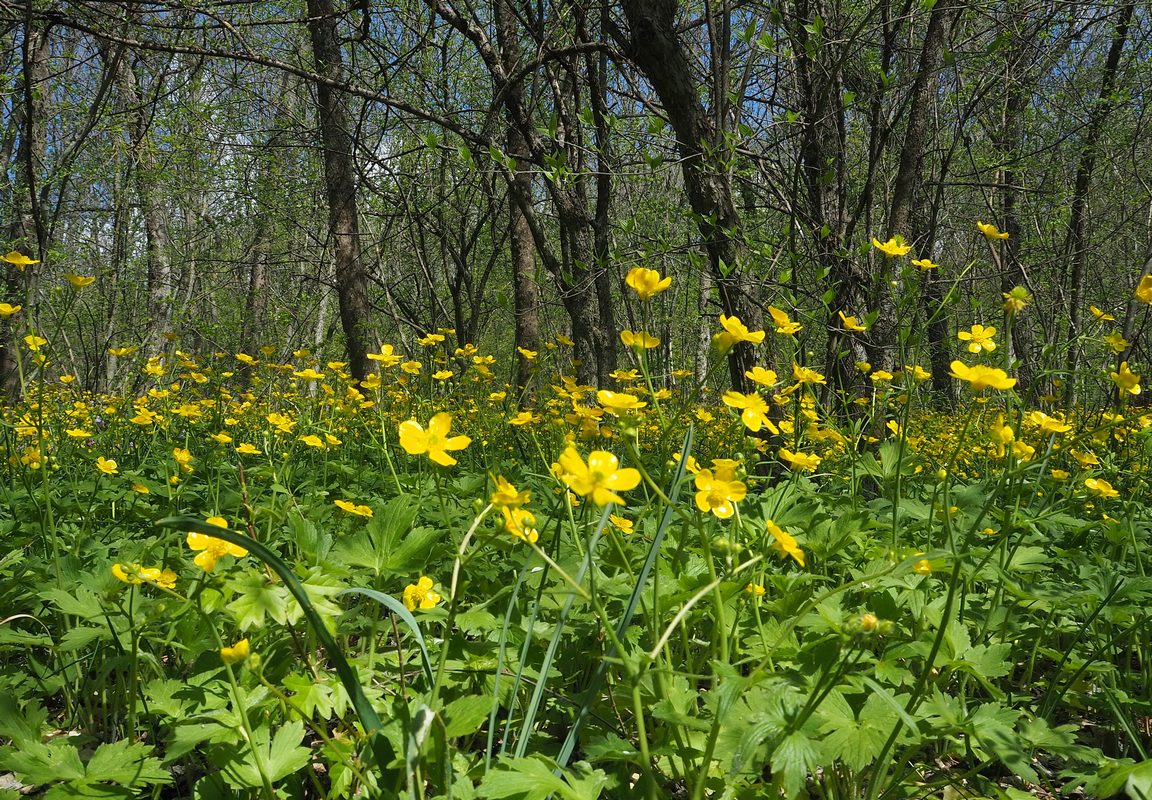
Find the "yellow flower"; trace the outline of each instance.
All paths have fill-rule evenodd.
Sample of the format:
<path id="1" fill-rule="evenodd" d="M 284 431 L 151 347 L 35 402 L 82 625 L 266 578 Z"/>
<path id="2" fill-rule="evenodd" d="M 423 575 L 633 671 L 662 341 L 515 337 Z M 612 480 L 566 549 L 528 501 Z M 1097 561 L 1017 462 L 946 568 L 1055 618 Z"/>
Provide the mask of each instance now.
<path id="1" fill-rule="evenodd" d="M 371 353 L 367 355 L 368 359 L 379 362 L 386 368 L 394 366 L 400 362 L 402 357 L 394 353 L 394 347 L 390 344 L 386 344 L 382 346 L 380 353 Z"/>
<path id="2" fill-rule="evenodd" d="M 6 302 L 0 303 L 0 318 L 8 318 L 20 312 L 22 309 L 22 305 L 12 305 Z"/>
<path id="3" fill-rule="evenodd" d="M 535 526 L 536 521 L 533 514 L 525 508 L 504 506 L 501 510 L 504 521 L 504 528 L 507 532 L 520 539 L 534 544 L 540 538 Z"/>
<path id="4" fill-rule="evenodd" d="M 325 445 L 324 441 L 318 436 L 314 434 L 307 435 L 298 436 L 299 441 L 312 448 L 323 449 Z"/>
<path id="5" fill-rule="evenodd" d="M 729 479 L 733 470 L 725 470 L 725 474 L 714 474 L 711 469 L 703 469 L 696 474 L 694 480 L 696 489 L 695 502 L 698 509 L 705 513 L 711 512 L 717 517 L 723 519 L 731 518 L 735 512 L 735 505 L 746 497 L 746 485 L 741 481 Z"/>
<path id="6" fill-rule="evenodd" d="M 1119 354 L 1130 348 L 1132 343 L 1123 338 L 1121 334 L 1117 332 L 1112 332 L 1103 337 L 1104 339 L 1114 353 Z"/>
<path id="7" fill-rule="evenodd" d="M 793 378 L 797 384 L 826 384 L 825 376 L 813 370 L 794 363 L 793 368 Z"/>
<path id="8" fill-rule="evenodd" d="M 427 347 L 434 346 L 445 341 L 445 336 L 438 333 L 430 333 L 418 340 L 418 344 Z"/>
<path id="9" fill-rule="evenodd" d="M 656 294 L 664 291 L 670 287 L 672 281 L 671 277 L 662 278 L 658 271 L 640 267 L 634 267 L 628 274 L 625 280 L 626 285 L 633 289 L 641 301 L 647 301 Z"/>
<path id="10" fill-rule="evenodd" d="M 250 443 L 245 442 L 236 447 L 236 453 L 243 455 L 260 455 L 261 451 Z"/>
<path id="11" fill-rule="evenodd" d="M 96 278 L 91 276 L 85 276 L 70 272 L 64 274 L 65 279 L 75 288 L 78 289 L 88 286 L 95 282 Z"/>
<path id="12" fill-rule="evenodd" d="M 637 350 L 643 350 L 657 348 L 660 344 L 660 339 L 643 332 L 635 332 L 626 329 L 621 331 L 620 338 L 623 344 L 627 347 Z"/>
<path id="13" fill-rule="evenodd" d="M 446 451 L 464 450 L 472 441 L 468 436 L 447 437 L 452 423 L 451 416 L 445 412 L 440 412 L 430 419 L 427 430 L 414 420 L 405 421 L 399 425 L 399 439 L 402 448 L 410 455 L 418 455 L 427 454 L 430 460 L 442 466 L 450 466 L 457 463 L 456 459 L 448 455 Z"/>
<path id="14" fill-rule="evenodd" d="M 805 567 L 805 555 L 794 537 L 782 529 L 773 520 L 769 519 L 765 521 L 767 530 L 773 539 L 772 546 L 782 557 L 791 556 L 801 567 Z"/>
<path id="15" fill-rule="evenodd" d="M 541 421 L 541 417 L 528 410 L 522 410 L 513 417 L 508 420 L 509 424 L 515 426 L 524 426 L 537 423 Z"/>
<path id="16" fill-rule="evenodd" d="M 875 370 L 869 377 L 874 383 L 881 384 L 892 381 L 894 377 L 893 373 L 883 370 Z"/>
<path id="17" fill-rule="evenodd" d="M 970 331 L 958 331 L 958 339 L 969 342 L 967 348 L 970 353 L 979 353 L 982 349 L 989 352 L 994 351 L 997 345 L 992 339 L 998 330 L 993 326 L 986 327 L 979 324 L 971 325 Z"/>
<path id="18" fill-rule="evenodd" d="M 1050 471 L 1051 476 L 1055 479 L 1061 481 L 1066 480 L 1070 477 L 1070 473 L 1065 470 L 1057 468 L 1052 468 Z"/>
<path id="19" fill-rule="evenodd" d="M 242 662 L 248 658 L 250 651 L 249 639 L 245 638 L 240 640 L 231 646 L 223 646 L 220 650 L 220 656 L 225 663 L 232 664 Z"/>
<path id="20" fill-rule="evenodd" d="M 218 558 L 228 555 L 239 557 L 247 556 L 248 551 L 244 548 L 226 541 L 197 532 L 189 532 L 186 541 L 190 549 L 199 552 L 194 559 L 194 563 L 206 572 L 213 572 Z M 207 517 L 206 522 L 210 525 L 227 529 L 229 525 L 224 518 L 217 516 Z"/>
<path id="21" fill-rule="evenodd" d="M 521 347 L 517 347 L 517 352 L 523 357 L 527 360 L 533 360 L 538 357 L 538 352 L 534 351 Z"/>
<path id="22" fill-rule="evenodd" d="M 859 322 L 855 316 L 846 316 L 843 311 L 839 311 L 838 314 L 841 320 L 843 326 L 846 330 L 854 332 L 863 332 L 867 330 L 865 326 Z"/>
<path id="23" fill-rule="evenodd" d="M 614 392 L 607 390 L 598 390 L 597 395 L 597 402 L 610 413 L 618 415 L 622 412 L 635 411 L 644 408 L 647 404 L 631 394 Z"/>
<path id="24" fill-rule="evenodd" d="M 763 426 L 775 434 L 779 434 L 779 430 L 768 417 L 768 406 L 763 397 L 756 393 L 746 395 L 735 391 L 727 391 L 723 396 L 722 401 L 730 407 L 741 410 L 741 420 L 746 427 L 753 432 L 759 432 Z"/>
<path id="25" fill-rule="evenodd" d="M 42 337 L 32 334 L 24 336 L 24 341 L 28 349 L 32 352 L 38 352 L 42 347 L 48 343 L 47 340 Z"/>
<path id="26" fill-rule="evenodd" d="M 1042 433 L 1063 433 L 1072 430 L 1072 426 L 1064 422 L 1060 419 L 1049 415 L 1042 411 L 1034 410 L 1026 414 L 1024 418 L 1024 423 L 1032 427 L 1039 428 Z"/>
<path id="27" fill-rule="evenodd" d="M 633 521 L 621 516 L 614 514 L 609 514 L 609 520 L 616 529 L 625 534 L 631 534 L 634 529 L 634 525 Z"/>
<path id="28" fill-rule="evenodd" d="M 1093 305 L 1089 309 L 1092 314 L 1097 321 L 1115 321 L 1115 318 L 1112 314 L 1108 313 Z"/>
<path id="29" fill-rule="evenodd" d="M 89 438 L 93 435 L 89 431 L 82 429 L 75 428 L 73 429 L 66 429 L 65 434 L 72 438 Z"/>
<path id="30" fill-rule="evenodd" d="M 0 261 L 4 261 L 15 266 L 22 272 L 26 266 L 40 263 L 40 260 L 33 260 L 26 256 L 14 250 L 0 256 Z"/>
<path id="31" fill-rule="evenodd" d="M 1145 274 L 1141 279 L 1134 293 L 1135 298 L 1147 304 L 1152 305 L 1152 274 Z"/>
<path id="32" fill-rule="evenodd" d="M 323 378 L 324 374 L 310 367 L 303 370 L 293 372 L 293 375 L 304 380 L 311 381 L 319 380 Z"/>
<path id="33" fill-rule="evenodd" d="M 736 343 L 747 342 L 755 345 L 763 342 L 765 335 L 764 331 L 750 331 L 738 317 L 721 315 L 720 322 L 725 331 L 715 334 L 712 339 L 713 344 L 721 354 L 727 353 Z"/>
<path id="34" fill-rule="evenodd" d="M 529 491 L 518 491 L 516 487 L 501 475 L 496 477 L 496 489 L 490 497 L 490 503 L 499 508 L 510 508 L 519 507 L 526 504 L 530 501 L 531 495 Z"/>
<path id="35" fill-rule="evenodd" d="M 112 574 L 120 581 L 133 585 L 139 585 L 146 582 L 170 589 L 174 588 L 177 577 L 175 572 L 157 567 L 143 567 L 138 564 L 128 564 L 114 563 L 111 569 Z"/>
<path id="36" fill-rule="evenodd" d="M 930 372 L 918 365 L 906 365 L 904 368 L 905 373 L 911 377 L 917 382 L 921 382 L 929 379 L 932 377 Z"/>
<path id="37" fill-rule="evenodd" d="M 936 269 L 940 266 L 927 258 L 922 259 L 912 260 L 911 263 L 923 271 L 927 271 L 932 269 Z"/>
<path id="38" fill-rule="evenodd" d="M 777 383 L 778 379 L 777 372 L 756 366 L 751 370 L 745 372 L 745 377 L 762 386 L 769 387 Z"/>
<path id="39" fill-rule="evenodd" d="M 1099 459 L 1094 453 L 1072 450 L 1071 454 L 1081 467 L 1086 469 L 1090 467 L 1099 466 Z"/>
<path id="40" fill-rule="evenodd" d="M 866 633 L 870 633 L 874 632 L 878 629 L 880 622 L 879 618 L 872 612 L 866 612 L 861 614 L 858 621 L 861 631 Z"/>
<path id="41" fill-rule="evenodd" d="M 118 463 L 114 460 L 101 456 L 97 460 L 96 465 L 98 470 L 104 474 L 110 476 L 118 474 Z"/>
<path id="42" fill-rule="evenodd" d="M 442 600 L 441 596 L 433 590 L 434 584 L 432 580 L 426 576 L 421 576 L 415 584 L 410 584 L 404 588 L 402 601 L 405 607 L 410 611 L 414 610 L 418 607 L 425 610 L 433 608 Z"/>
<path id="43" fill-rule="evenodd" d="M 788 463 L 793 470 L 802 471 L 814 471 L 819 465 L 822 459 L 818 456 L 814 454 L 807 454 L 800 452 L 793 452 L 785 448 L 781 448 L 778 452 L 779 457 L 784 461 Z"/>
<path id="44" fill-rule="evenodd" d="M 1003 307 L 1006 313 L 1013 315 L 1022 311 L 1033 299 L 1031 293 L 1025 288 L 1021 286 L 1017 286 L 1008 292 L 1002 294 L 1004 301 Z"/>
<path id="45" fill-rule="evenodd" d="M 979 230 L 989 241 L 996 240 L 1003 240 L 1009 238 L 1008 232 L 1001 232 L 995 224 L 987 224 L 977 220 L 976 225 Z"/>
<path id="46" fill-rule="evenodd" d="M 224 445 L 229 444 L 234 440 L 231 436 L 224 432 L 221 432 L 210 435 L 210 438 L 219 444 Z"/>
<path id="47" fill-rule="evenodd" d="M 1119 491 L 1113 488 L 1111 484 L 1106 480 L 1095 478 L 1085 478 L 1084 483 L 1085 487 L 1093 494 L 1103 498 L 1114 498 L 1119 496 Z"/>
<path id="48" fill-rule="evenodd" d="M 881 251 L 888 257 L 897 257 L 906 255 L 911 249 L 911 245 L 905 244 L 903 238 L 898 235 L 882 243 L 875 237 L 872 238 L 872 245 Z"/>
<path id="49" fill-rule="evenodd" d="M 624 500 L 615 492 L 632 490 L 642 480 L 639 471 L 633 468 L 620 468 L 618 459 L 614 454 L 604 451 L 591 451 L 586 464 L 574 447 L 570 446 L 558 457 L 558 476 L 572 491 L 581 496 L 590 496 L 595 504 L 602 506 L 612 502 L 623 506 Z"/>
<path id="50" fill-rule="evenodd" d="M 1132 373 L 1128 366 L 1128 362 L 1124 361 L 1120 365 L 1118 372 L 1110 372 L 1110 377 L 1122 394 L 1140 395 L 1141 389 L 1139 384 L 1140 376 Z"/>
<path id="51" fill-rule="evenodd" d="M 792 320 L 788 314 L 782 310 L 773 306 L 767 307 L 776 329 L 776 333 L 782 335 L 793 335 L 803 329 L 801 324 Z"/>
<path id="52" fill-rule="evenodd" d="M 766 592 L 765 587 L 759 584 L 749 582 L 745 588 L 745 592 L 755 597 L 762 597 Z"/>
<path id="53" fill-rule="evenodd" d="M 439 370 L 431 375 L 435 380 L 443 382 L 453 377 L 455 373 L 450 370 Z"/>
<path id="54" fill-rule="evenodd" d="M 350 501 L 342 500 L 335 500 L 334 504 L 341 509 L 348 513 L 367 518 L 373 517 L 373 511 L 368 505 L 359 505 Z"/>
<path id="55" fill-rule="evenodd" d="M 930 561 L 926 559 L 920 559 L 914 563 L 913 568 L 914 572 L 921 575 L 929 575 L 932 571 L 932 567 Z"/>
<path id="56" fill-rule="evenodd" d="M 417 375 L 421 372 L 422 366 L 420 362 L 414 361 L 406 361 L 401 364 L 401 370 L 408 374 Z"/>
<path id="57" fill-rule="evenodd" d="M 978 365 L 970 367 L 955 359 L 951 364 L 951 376 L 970 383 L 974 391 L 982 391 L 988 388 L 1003 390 L 1011 389 L 1016 383 L 1016 378 L 1009 378 L 1004 370 Z"/>

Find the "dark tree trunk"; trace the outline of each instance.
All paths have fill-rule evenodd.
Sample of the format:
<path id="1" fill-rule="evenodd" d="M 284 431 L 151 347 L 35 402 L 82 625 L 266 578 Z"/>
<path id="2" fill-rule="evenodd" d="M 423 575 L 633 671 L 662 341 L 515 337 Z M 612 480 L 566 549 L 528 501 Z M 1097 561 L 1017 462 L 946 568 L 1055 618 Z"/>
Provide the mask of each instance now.
<path id="1" fill-rule="evenodd" d="M 1097 155 L 1097 144 L 1107 118 L 1115 104 L 1113 94 L 1118 70 L 1136 3 L 1129 2 L 1122 6 L 1105 63 L 1099 94 L 1088 119 L 1085 137 L 1078 165 L 1070 211 L 1070 217 L 1066 248 L 1070 263 L 1068 282 L 1068 319 L 1064 403 L 1067 408 L 1074 406 L 1077 399 L 1077 373 L 1081 346 L 1077 341 L 1080 334 L 1080 318 L 1083 312 L 1084 284 L 1084 272 L 1089 246 L 1086 222 L 1089 192 Z"/>
<path id="2" fill-rule="evenodd" d="M 749 328 L 760 328 L 763 317 L 759 306 L 758 289 L 745 274 L 746 251 L 740 217 L 734 202 L 731 179 L 727 168 L 718 162 L 716 155 L 723 152 L 723 135 L 703 106 L 684 48 L 674 27 L 677 4 L 674 0 L 623 0 L 623 9 L 630 28 L 628 54 L 652 85 L 676 133 L 689 205 L 696 216 L 722 309 L 726 315 L 739 317 Z M 731 385 L 738 391 L 751 391 L 751 382 L 744 374 L 755 365 L 755 353 L 750 345 L 741 342 L 732 350 L 728 358 Z"/>
<path id="3" fill-rule="evenodd" d="M 6 234 L 11 246 L 31 258 L 42 259 L 47 250 L 47 231 L 41 221 L 36 183 L 45 155 L 47 144 L 45 95 L 40 88 L 48 78 L 50 52 L 47 28 L 37 23 L 25 24 L 21 53 L 22 63 L 16 85 L 11 124 L 17 131 L 18 142 L 16 146 L 14 164 L 5 165 L 15 176 L 14 189 L 11 199 L 10 219 Z M 15 399 L 22 390 L 17 361 L 19 316 L 0 321 L 0 385 L 6 398 Z M 21 270 L 5 264 L 4 300 L 14 305 L 26 303 L 34 265 Z"/>
<path id="4" fill-rule="evenodd" d="M 326 194 L 329 207 L 329 230 L 334 250 L 335 276 L 341 325 L 345 337 L 350 372 L 355 379 L 363 379 L 372 368 L 366 355 L 374 348 L 369 331 L 370 311 L 367 289 L 367 278 L 360 255 L 356 180 L 353 161 L 353 142 L 343 94 L 326 84 L 317 84 L 317 116 L 324 156 Z M 342 57 L 333 0 L 308 0 L 309 29 L 317 72 L 333 82 L 343 81 Z"/>

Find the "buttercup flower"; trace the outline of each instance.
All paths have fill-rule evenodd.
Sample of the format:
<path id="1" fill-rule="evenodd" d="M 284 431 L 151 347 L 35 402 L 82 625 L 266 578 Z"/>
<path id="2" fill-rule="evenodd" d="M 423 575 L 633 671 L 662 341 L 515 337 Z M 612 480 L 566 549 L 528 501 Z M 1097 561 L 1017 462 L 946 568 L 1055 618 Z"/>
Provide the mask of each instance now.
<path id="1" fill-rule="evenodd" d="M 490 497 L 490 503 L 499 508 L 517 508 L 530 502 L 531 495 L 529 491 L 520 491 L 502 476 L 497 476 L 496 481 L 496 489 Z"/>
<path id="2" fill-rule="evenodd" d="M 989 241 L 996 240 L 1001 240 L 1009 238 L 1008 232 L 1001 232 L 995 224 L 990 224 L 977 221 L 976 225 L 979 230 Z"/>
<path id="3" fill-rule="evenodd" d="M 738 317 L 721 315 L 720 322 L 725 331 L 713 335 L 712 343 L 721 354 L 727 353 L 736 343 L 747 342 L 755 345 L 763 342 L 765 335 L 764 331 L 750 331 Z"/>
<path id="4" fill-rule="evenodd" d="M 1114 372 L 1110 372 L 1110 378 L 1120 391 L 1121 394 L 1139 395 L 1141 391 L 1140 383 L 1140 376 L 1132 373 L 1128 366 L 1128 362 L 1125 361 L 1120 364 L 1119 370 Z"/>
<path id="5" fill-rule="evenodd" d="M 593 502 L 601 506 L 611 503 L 623 505 L 625 501 L 615 492 L 632 490 L 642 480 L 639 471 L 633 468 L 620 468 L 617 456 L 605 451 L 594 451 L 589 454 L 587 464 L 574 447 L 569 446 L 558 458 L 559 478 L 574 492 L 578 495 L 592 498 Z"/>
<path id="6" fill-rule="evenodd" d="M 1114 489 L 1108 481 L 1096 478 L 1085 478 L 1084 483 L 1085 487 L 1094 495 L 1104 498 L 1114 498 L 1119 496 L 1118 490 Z"/>
<path id="7" fill-rule="evenodd" d="M 757 432 L 764 426 L 773 433 L 778 434 L 779 430 L 768 417 L 768 406 L 763 397 L 756 393 L 746 395 L 735 391 L 727 391 L 723 396 L 723 401 L 726 405 L 741 410 L 741 420 L 750 431 Z"/>
<path id="8" fill-rule="evenodd" d="M 927 258 L 924 259 L 912 260 L 911 263 L 923 271 L 927 271 L 932 269 L 936 269 L 940 266 Z"/>
<path id="9" fill-rule="evenodd" d="M 784 461 L 794 470 L 811 472 L 817 468 L 822 460 L 821 457 L 814 454 L 807 454 L 800 452 L 793 452 L 785 448 L 780 448 L 778 455 Z"/>
<path id="10" fill-rule="evenodd" d="M 1002 294 L 1004 301 L 1003 307 L 1006 313 L 1013 315 L 1023 311 L 1026 307 L 1033 299 L 1031 294 L 1025 287 L 1017 286 L 1008 292 Z"/>
<path id="11" fill-rule="evenodd" d="M 626 285 L 633 289 L 640 300 L 647 301 L 656 294 L 664 291 L 670 287 L 672 280 L 671 276 L 662 278 L 658 271 L 636 266 L 628 274 L 625 280 Z"/>
<path id="12" fill-rule="evenodd" d="M 982 391 L 987 388 L 1002 390 L 1010 389 L 1016 385 L 1016 378 L 1009 378 L 1004 370 L 978 365 L 970 367 L 955 359 L 951 364 L 951 376 L 970 383 L 974 391 Z"/>
<path id="13" fill-rule="evenodd" d="M 8 318 L 20 312 L 22 309 L 22 305 L 12 305 L 6 302 L 2 302 L 0 305 L 0 318 Z"/>
<path id="14" fill-rule="evenodd" d="M 40 260 L 33 260 L 26 256 L 14 250 L 0 256 L 0 260 L 16 266 L 18 270 L 23 271 L 27 266 L 40 263 Z"/>
<path id="15" fill-rule="evenodd" d="M 99 471 L 106 475 L 112 476 L 118 474 L 118 464 L 115 460 L 106 458 L 102 456 L 97 459 L 96 466 Z"/>
<path id="16" fill-rule="evenodd" d="M 728 519 L 735 514 L 735 505 L 746 497 L 746 486 L 743 482 L 733 479 L 733 470 L 718 470 L 715 475 L 711 469 L 703 469 L 696 474 L 694 481 L 696 489 L 695 500 L 698 509 L 704 513 L 712 512 L 717 518 Z"/>
<path id="17" fill-rule="evenodd" d="M 402 602 L 410 612 L 418 607 L 425 610 L 433 608 L 442 600 L 441 596 L 433 590 L 434 584 L 432 580 L 426 576 L 421 576 L 416 583 L 407 585 L 403 592 Z"/>
<path id="18" fill-rule="evenodd" d="M 232 664 L 241 662 L 247 659 L 250 653 L 250 644 L 248 639 L 244 638 L 230 646 L 225 646 L 220 649 L 220 656 L 225 663 Z"/>
<path id="19" fill-rule="evenodd" d="M 792 320 L 786 312 L 773 306 L 767 307 L 776 329 L 776 333 L 782 335 L 792 335 L 803 329 L 801 324 Z"/>
<path id="20" fill-rule="evenodd" d="M 622 330 L 620 334 L 620 338 L 623 344 L 628 347 L 637 350 L 644 350 L 656 348 L 660 345 L 660 339 L 644 332 L 634 332 L 630 330 Z"/>
<path id="21" fill-rule="evenodd" d="M 471 438 L 463 435 L 448 438 L 452 417 L 447 413 L 441 412 L 432 417 L 426 430 L 414 420 L 404 421 L 399 427 L 399 441 L 404 450 L 411 455 L 427 454 L 434 463 L 444 466 L 450 466 L 457 463 L 456 459 L 448 455 L 446 451 L 464 450 L 471 442 Z"/>
<path id="22" fill-rule="evenodd" d="M 189 532 L 186 541 L 190 549 L 198 552 L 194 559 L 194 563 L 206 572 L 212 572 L 218 559 L 226 555 L 237 557 L 244 557 L 249 552 L 244 548 L 226 541 L 197 532 Z M 227 520 L 218 516 L 213 516 L 206 519 L 208 524 L 223 528 L 228 528 Z"/>
<path id="23" fill-rule="evenodd" d="M 339 508 L 348 513 L 370 519 L 373 515 L 373 511 L 369 506 L 357 504 L 347 500 L 340 499 L 333 502 Z"/>
<path id="24" fill-rule="evenodd" d="M 1152 274 L 1145 274 L 1141 279 L 1134 293 L 1135 298 L 1147 304 L 1152 305 Z"/>
<path id="25" fill-rule="evenodd" d="M 805 554 L 798 544 L 796 539 L 777 525 L 773 520 L 767 519 L 766 524 L 767 531 L 773 538 L 772 546 L 782 557 L 791 556 L 801 568 L 805 566 Z"/>
<path id="26" fill-rule="evenodd" d="M 504 527 L 507 532 L 518 538 L 534 544 L 539 538 L 534 515 L 525 508 L 505 506 L 500 508 L 504 519 Z"/>
<path id="27" fill-rule="evenodd" d="M 853 332 L 863 332 L 867 330 L 865 326 L 859 322 L 855 316 L 846 316 L 843 311 L 839 311 L 838 314 L 844 329 Z"/>
<path id="28" fill-rule="evenodd" d="M 614 392 L 607 390 L 598 390 L 597 395 L 597 401 L 607 411 L 614 414 L 631 411 L 636 411 L 644 408 L 647 404 L 631 394 Z"/>
<path id="29" fill-rule="evenodd" d="M 994 327 L 977 324 L 971 326 L 970 331 L 960 331 L 957 335 L 960 340 L 969 342 L 967 348 L 970 353 L 978 353 L 982 350 L 990 352 L 996 349 L 997 344 L 992 340 L 998 330 Z"/>
<path id="30" fill-rule="evenodd" d="M 888 257 L 898 257 L 906 255 L 911 249 L 911 245 L 905 244 L 903 238 L 899 236 L 895 236 L 883 243 L 873 236 L 872 241 L 872 246 L 884 253 Z"/>

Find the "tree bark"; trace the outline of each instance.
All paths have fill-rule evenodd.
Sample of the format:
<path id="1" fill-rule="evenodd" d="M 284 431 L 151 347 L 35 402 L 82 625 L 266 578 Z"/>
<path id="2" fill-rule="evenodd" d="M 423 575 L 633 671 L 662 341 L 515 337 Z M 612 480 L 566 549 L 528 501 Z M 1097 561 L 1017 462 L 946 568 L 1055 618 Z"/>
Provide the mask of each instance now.
<path id="1" fill-rule="evenodd" d="M 718 161 L 716 154 L 725 152 L 723 130 L 718 130 L 699 98 L 699 92 L 682 43 L 674 27 L 677 4 L 674 0 L 623 0 L 622 6 L 629 26 L 628 54 L 652 85 L 676 133 L 688 201 L 696 217 L 723 312 L 739 318 L 750 328 L 760 328 L 763 317 L 759 306 L 758 287 L 745 275 L 746 249 L 741 221 L 734 201 L 730 171 Z M 755 354 L 750 344 L 742 343 L 731 349 L 728 359 L 731 386 L 738 391 L 752 391 L 752 383 L 744 374 L 755 365 Z"/>
<path id="2" fill-rule="evenodd" d="M 1096 162 L 1098 141 L 1107 118 L 1116 103 L 1112 96 L 1121 59 L 1135 7 L 1134 1 L 1122 5 L 1104 66 L 1099 94 L 1088 118 L 1085 137 L 1078 164 L 1070 212 L 1069 228 L 1065 248 L 1069 258 L 1067 352 L 1065 376 L 1064 406 L 1071 409 L 1077 401 L 1077 374 L 1081 347 L 1077 341 L 1080 334 L 1080 318 L 1083 312 L 1084 274 L 1089 245 L 1086 221 L 1090 186 Z"/>
<path id="3" fill-rule="evenodd" d="M 11 247 L 30 257 L 43 259 L 48 249 L 47 232 L 40 217 L 36 182 L 45 157 L 47 144 L 45 92 L 40 88 L 48 80 L 50 51 L 47 25 L 29 22 L 25 24 L 21 53 L 22 63 L 16 85 L 11 125 L 18 130 L 14 164 L 9 166 L 15 178 L 7 236 Z M 19 325 L 17 316 L 0 321 L 0 386 L 6 398 L 13 400 L 21 393 L 21 383 L 17 360 Z M 21 270 L 5 263 L 4 300 L 14 305 L 26 303 L 35 265 Z"/>
<path id="4" fill-rule="evenodd" d="M 326 195 L 329 208 L 328 227 L 334 250 L 335 276 L 341 326 L 345 336 L 350 374 L 357 379 L 363 379 L 371 370 L 371 363 L 367 357 L 373 346 L 369 330 L 370 314 L 366 275 L 360 255 L 357 191 L 353 161 L 353 142 L 343 93 L 327 82 L 316 84 L 317 100 L 317 117 L 324 157 Z M 337 29 L 337 21 L 332 0 L 307 0 L 308 24 L 317 72 L 337 86 L 343 81 L 343 61 Z"/>

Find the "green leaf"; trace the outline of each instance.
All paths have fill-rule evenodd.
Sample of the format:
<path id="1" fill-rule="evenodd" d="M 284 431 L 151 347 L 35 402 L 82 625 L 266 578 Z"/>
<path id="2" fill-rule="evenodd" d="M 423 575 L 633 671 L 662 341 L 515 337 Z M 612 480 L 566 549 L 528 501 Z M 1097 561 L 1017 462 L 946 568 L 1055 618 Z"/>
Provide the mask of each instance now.
<path id="1" fill-rule="evenodd" d="M 470 735 L 478 731 L 480 727 L 487 718 L 492 707 L 493 699 L 491 695 L 468 695 L 453 701 L 446 706 L 441 713 L 445 724 L 445 734 L 447 738 L 453 738 Z"/>
<path id="2" fill-rule="evenodd" d="M 17 750 L 0 755 L 0 769 L 14 772 L 22 781 L 37 785 L 51 784 L 60 781 L 79 780 L 85 778 L 85 771 L 78 750 L 65 740 L 57 739 L 45 744 L 38 742 L 26 742 Z"/>
<path id="3" fill-rule="evenodd" d="M 262 573 L 251 571 L 236 580 L 233 586 L 239 595 L 227 606 L 235 617 L 239 628 L 243 631 L 263 626 L 265 616 L 269 616 L 278 623 L 285 624 L 288 620 L 288 604 L 291 596 L 284 584 L 274 584 Z"/>
<path id="4" fill-rule="evenodd" d="M 334 708 L 332 687 L 313 680 L 310 676 L 294 675 L 286 676 L 283 680 L 284 687 L 293 693 L 292 699 L 300 709 L 305 718 L 310 719 L 319 711 L 321 719 L 327 719 L 331 714 Z"/>
<path id="5" fill-rule="evenodd" d="M 86 766 L 87 780 L 114 783 L 127 787 L 137 787 L 155 784 L 165 784 L 171 782 L 171 776 L 158 759 L 150 756 L 153 749 L 150 745 L 125 739 L 113 743 L 101 744 L 94 753 Z"/>
<path id="6" fill-rule="evenodd" d="M 784 737 L 771 755 L 771 765 L 774 774 L 779 774 L 782 778 L 785 791 L 788 796 L 795 796 L 804 785 L 807 775 L 815 770 L 819 763 L 818 751 L 815 744 L 804 732 L 796 731 Z"/>
<path id="7" fill-rule="evenodd" d="M 545 800 L 555 793 L 565 800 L 595 800 L 599 798 L 608 778 L 602 770 L 592 770 L 586 762 L 575 763 L 570 770 L 555 768 L 563 778 L 554 774 L 552 766 L 538 755 L 521 758 L 502 758 L 498 766 L 487 773 L 478 790 L 478 796 L 484 798 L 516 798 L 520 800 Z"/>

